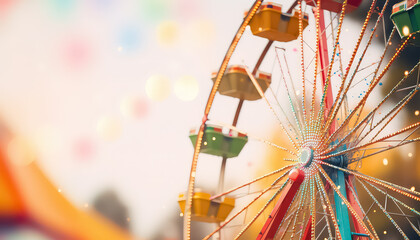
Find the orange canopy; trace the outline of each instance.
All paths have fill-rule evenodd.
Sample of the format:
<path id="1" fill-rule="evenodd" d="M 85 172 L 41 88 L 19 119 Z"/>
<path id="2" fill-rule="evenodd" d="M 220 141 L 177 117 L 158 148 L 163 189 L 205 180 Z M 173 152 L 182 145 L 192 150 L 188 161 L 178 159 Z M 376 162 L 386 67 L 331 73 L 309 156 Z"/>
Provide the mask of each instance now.
<path id="1" fill-rule="evenodd" d="M 11 139 L 10 134 L 0 130 L 0 224 L 4 223 L 17 225 L 22 224 L 28 224 L 33 226 L 46 234 L 60 239 L 89 240 L 105 239 L 120 240 L 133 239 L 130 235 L 106 219 L 93 212 L 84 212 L 74 207 L 57 189 L 45 176 L 35 162 L 25 166 L 15 164 L 11 161 L 6 152 L 7 146 Z"/>

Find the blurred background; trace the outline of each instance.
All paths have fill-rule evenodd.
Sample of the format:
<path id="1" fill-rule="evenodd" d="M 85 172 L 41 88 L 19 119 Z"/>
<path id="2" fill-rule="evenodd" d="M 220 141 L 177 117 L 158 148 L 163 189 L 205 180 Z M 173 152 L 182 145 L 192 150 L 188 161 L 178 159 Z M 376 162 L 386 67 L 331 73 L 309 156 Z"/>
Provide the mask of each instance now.
<path id="1" fill-rule="evenodd" d="M 96 211 L 140 239 L 180 239 L 182 223 L 176 200 L 178 193 L 186 189 L 193 150 L 187 131 L 201 122 L 202 113 L 212 84 L 210 76 L 218 67 L 233 36 L 242 20 L 243 14 L 254 1 L 233 0 L 227 1 L 160 0 L 36 0 L 0 0 L 0 116 L 14 134 L 14 139 L 29 149 L 30 161 L 12 163 L 27 166 L 35 162 L 54 186 L 71 204 L 84 211 Z M 391 170 L 379 171 L 372 175 L 392 180 L 407 187 L 419 187 L 420 166 L 415 148 L 411 146 L 403 153 L 396 153 L 388 158 L 387 169 L 409 169 L 405 176 Z M 230 166 L 228 184 L 235 185 L 263 172 L 261 158 L 272 154 L 252 148 L 246 152 L 246 160 Z M 237 63 L 254 64 L 259 51 L 263 49 L 265 41 L 260 39 L 239 44 L 242 54 L 234 59 Z M 4 239 L 45 239 L 30 229 L 19 232 L 5 233 Z M 405 122 L 419 121 L 418 97 L 402 114 Z M 412 63 L 418 56 L 415 52 L 404 56 L 391 73 L 400 78 L 406 63 Z M 224 105 L 229 99 L 222 97 L 216 104 L 221 111 L 220 115 L 228 115 L 227 120 L 232 118 L 234 106 Z M 262 135 L 271 133 L 273 125 L 268 124 L 246 128 Z M 352 24 L 360 25 L 361 17 L 356 13 L 351 15 L 347 32 L 352 33 Z M 255 106 L 251 104 L 250 108 L 243 113 L 246 119 L 253 121 Z M 371 174 L 376 163 L 384 163 L 382 155 L 372 164 Z M 204 187 L 213 186 L 217 178 L 204 183 Z M 374 44 L 384 44 L 379 37 Z M 246 49 L 259 49 L 248 53 Z M 366 5 L 360 11 L 366 11 Z M 359 32 L 359 26 L 353 30 Z"/>

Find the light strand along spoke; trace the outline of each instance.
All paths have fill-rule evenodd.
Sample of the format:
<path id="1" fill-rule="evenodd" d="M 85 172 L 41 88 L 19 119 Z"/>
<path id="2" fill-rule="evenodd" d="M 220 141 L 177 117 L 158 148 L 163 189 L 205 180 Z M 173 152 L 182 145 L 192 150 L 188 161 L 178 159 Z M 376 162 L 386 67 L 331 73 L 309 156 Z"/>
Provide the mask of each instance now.
<path id="1" fill-rule="evenodd" d="M 306 191 L 307 186 L 307 182 L 305 180 L 304 182 L 301 186 L 300 201 L 298 205 L 298 208 L 294 217 L 292 228 L 292 232 L 290 238 L 291 239 L 293 239 L 296 229 L 296 222 L 300 212 L 303 207 L 305 200 L 306 194 L 304 194 Z"/>
<path id="2" fill-rule="evenodd" d="M 283 71 L 282 64 L 281 66 L 279 55 L 278 57 L 277 47 L 275 47 L 276 57 L 277 61 L 279 65 L 282 77 L 285 87 L 289 102 L 295 121 L 298 126 L 299 132 L 300 132 L 300 136 L 303 136 L 303 134 L 300 119 L 299 121 L 298 117 L 293 101 L 292 101 L 290 93 L 287 82 L 286 81 L 285 75 Z M 287 62 L 286 60 L 285 58 L 285 62 Z M 294 94 L 296 94 L 295 91 Z M 282 50 L 284 50 L 283 48 Z M 294 87 L 293 88 L 294 90 Z"/>
<path id="3" fill-rule="evenodd" d="M 385 67 L 376 79 L 371 82 L 373 83 L 370 84 L 368 89 L 361 100 L 360 100 L 356 106 L 341 124 L 336 131 L 334 131 L 333 135 L 332 133 L 326 142 L 324 143 L 327 143 L 333 140 L 334 140 L 335 136 L 341 131 L 343 127 L 347 125 L 352 117 L 354 116 L 353 114 L 362 106 L 369 96 L 370 94 L 385 74 L 388 70 L 389 68 L 405 47 L 407 44 L 409 40 L 412 35 L 409 35 L 402 44 L 395 54 L 394 54 Z M 335 150 L 338 146 L 338 144 L 331 149 L 328 151 L 332 151 Z"/>
<path id="4" fill-rule="evenodd" d="M 288 149 L 270 141 L 261 138 L 248 133 L 240 129 L 235 126 L 223 123 L 217 122 L 217 125 L 231 129 L 243 134 L 247 135 L 249 139 L 252 139 L 261 142 L 270 146 L 276 148 L 280 150 L 285 151 L 295 156 L 299 156 L 296 153 Z"/>
<path id="5" fill-rule="evenodd" d="M 326 127 L 329 128 L 330 126 L 329 124 L 334 120 L 341 105 L 345 95 L 346 95 L 351 85 L 363 59 L 370 45 L 374 35 L 379 22 L 382 17 L 387 5 L 389 0 L 386 0 L 381 12 L 379 15 L 372 32 L 370 35 L 367 45 L 364 49 L 362 54 L 350 79 L 344 92 L 343 93 L 343 97 L 340 96 L 344 87 L 345 82 L 350 71 L 351 66 L 354 60 L 362 39 L 365 33 L 366 28 L 377 0 L 371 2 L 372 3 L 369 11 L 364 23 L 355 47 L 345 73 L 332 108 L 328 115 Z M 327 129 L 323 132 L 326 132 L 330 129 Z"/>
<path id="6" fill-rule="evenodd" d="M 283 131 L 287 136 L 289 140 L 293 146 L 298 152 L 299 150 L 295 142 L 292 138 L 287 130 L 286 130 L 279 117 L 276 113 L 268 100 L 265 95 L 261 87 L 247 67 L 245 69 L 247 73 L 250 78 L 256 89 L 260 95 L 265 101 L 267 104 L 269 108 L 277 119 L 280 126 Z"/>
<path id="7" fill-rule="evenodd" d="M 289 169 L 288 171 L 283 174 L 274 181 L 270 186 L 266 188 L 257 196 L 249 203 L 235 214 L 228 219 L 211 233 L 204 238 L 203 239 L 203 240 L 207 240 L 211 237 L 216 233 L 218 232 L 229 223 L 247 209 L 260 198 L 267 192 L 270 190 L 287 175 L 290 171 Z M 288 180 L 287 178 L 286 183 Z"/>
<path id="8" fill-rule="evenodd" d="M 330 63 L 329 64 L 327 75 L 324 85 L 323 91 L 320 103 L 320 109 L 318 113 L 318 117 L 317 121 L 316 126 L 317 129 L 321 129 L 322 123 L 324 118 L 326 99 L 325 99 L 327 95 L 328 89 L 332 87 L 328 85 L 330 85 L 332 68 L 333 67 L 335 60 L 336 52 L 339 45 L 339 41 L 341 33 L 343 21 L 345 15 L 345 11 L 347 4 L 347 0 L 345 0 L 342 5 L 342 7 L 340 15 L 336 38 L 333 47 L 333 51 Z M 329 112 L 332 109 L 328 109 Z"/>
<path id="9" fill-rule="evenodd" d="M 314 70 L 314 75 L 313 79 L 314 79 L 312 95 L 311 105 L 310 124 L 313 125 L 315 110 L 315 101 L 317 85 L 318 67 L 319 58 L 320 50 L 320 39 L 319 32 L 320 10 L 321 12 L 320 5 L 320 0 L 317 0 L 317 5 L 319 6 L 315 8 L 316 16 L 316 48 Z"/>
<path id="10" fill-rule="evenodd" d="M 330 155 L 326 155 L 323 157 L 318 158 L 320 159 L 326 159 L 332 157 L 338 156 L 349 152 L 365 148 L 365 147 L 381 142 L 390 138 L 406 132 L 412 129 L 416 128 L 420 126 L 420 122 L 415 123 L 407 127 L 393 133 L 387 135 L 377 140 L 369 142 L 365 144 L 361 145 L 346 149 Z"/>
<path id="11" fill-rule="evenodd" d="M 375 238 L 363 221 L 357 213 L 353 208 L 348 201 L 341 193 L 337 187 L 322 167 L 316 166 L 323 176 L 334 190 L 340 198 L 342 201 L 347 207 L 347 208 L 350 212 L 356 219 L 358 222 L 368 234 L 371 238 L 375 239 Z M 337 204 L 339 203 L 334 203 Z"/>
<path id="12" fill-rule="evenodd" d="M 318 172 L 315 177 L 318 187 L 322 193 L 323 197 L 327 204 L 327 208 L 330 214 L 331 218 L 333 222 L 334 227 L 337 240 L 338 239 L 342 239 L 339 229 L 336 217 L 330 201 L 328 196 L 326 192 L 325 191 L 324 186 L 322 186 L 322 182 Z"/>
<path id="13" fill-rule="evenodd" d="M 389 194 L 379 188 L 371 183 L 366 181 L 366 183 L 370 185 L 370 186 L 374 188 L 378 191 L 385 195 L 391 199 L 395 201 L 417 215 L 420 216 L 420 212 L 419 212 L 415 209 L 405 204 L 405 203 Z"/>
<path id="14" fill-rule="evenodd" d="M 420 60 L 409 72 L 409 73 L 400 80 L 393 88 L 370 113 L 365 116 L 363 120 L 362 120 L 342 139 L 337 143 L 337 145 L 341 145 L 344 141 L 364 124 L 368 124 L 367 123 L 380 107 L 390 98 L 392 94 L 396 92 L 399 87 L 403 84 L 414 71 L 416 68 L 420 66 Z M 330 150 L 322 152 L 322 154 L 325 154 L 331 152 L 331 151 L 336 148 L 331 148 Z"/>
<path id="15" fill-rule="evenodd" d="M 303 36 L 303 19 L 302 8 L 302 4 L 301 0 L 299 0 L 298 3 L 299 23 L 299 28 L 300 46 L 301 64 L 302 84 L 302 99 L 301 97 L 302 104 L 302 108 L 304 124 L 304 133 L 303 137 L 304 141 L 306 139 L 307 131 L 307 127 L 308 123 L 306 117 L 305 96 L 305 76 L 304 55 L 304 50 L 303 41 L 304 43 Z"/>
<path id="16" fill-rule="evenodd" d="M 378 201 L 368 189 L 363 182 L 356 178 L 361 185 L 362 185 L 365 190 L 378 206 L 391 222 L 403 237 L 403 238 L 408 240 L 408 238 L 406 235 L 398 225 L 389 214 L 386 210 Z"/>
<path id="17" fill-rule="evenodd" d="M 236 240 L 237 239 L 241 236 L 243 235 L 243 234 L 257 219 L 264 211 L 269 205 L 281 192 L 284 188 L 288 182 L 290 180 L 286 180 L 282 185 L 276 192 L 266 203 L 260 210 L 246 226 L 236 235 L 234 239 Z"/>
<path id="18" fill-rule="evenodd" d="M 359 207 L 362 212 L 363 216 L 363 220 L 366 219 L 366 221 L 371 229 L 373 234 L 375 235 L 375 237 L 379 239 L 379 237 L 376 231 L 367 215 L 364 210 L 360 202 L 358 197 L 356 197 L 355 200 Z M 349 185 L 347 185 L 350 190 L 354 196 L 358 196 L 357 195 L 354 189 Z"/>
<path id="19" fill-rule="evenodd" d="M 225 192 L 211 197 L 210 200 L 212 200 L 223 196 L 238 190 L 242 188 L 250 185 L 261 180 L 276 174 L 281 172 L 285 170 L 293 167 L 297 165 L 298 164 L 293 164 L 286 166 L 279 169 L 266 174 L 251 181 L 234 188 L 231 189 Z"/>
<path id="20" fill-rule="evenodd" d="M 381 185 L 379 186 L 385 187 L 393 191 L 401 194 L 407 197 L 411 198 L 415 200 L 420 201 L 420 198 L 409 193 L 412 193 L 420 196 L 420 193 L 398 185 L 382 180 L 353 171 L 339 167 L 335 166 L 331 164 L 320 161 L 314 160 L 318 163 L 337 169 L 342 171 L 348 173 L 352 174 L 360 178 L 370 182 L 374 184 Z"/>

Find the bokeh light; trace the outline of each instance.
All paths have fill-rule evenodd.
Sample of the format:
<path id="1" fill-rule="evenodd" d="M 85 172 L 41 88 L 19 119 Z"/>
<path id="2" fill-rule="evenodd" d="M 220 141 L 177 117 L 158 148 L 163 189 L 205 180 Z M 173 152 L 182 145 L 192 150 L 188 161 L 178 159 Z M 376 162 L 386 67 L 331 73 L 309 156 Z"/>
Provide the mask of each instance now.
<path id="1" fill-rule="evenodd" d="M 168 0 L 141 0 L 143 1 L 139 1 L 140 5 L 140 13 L 142 18 L 147 21 L 152 22 L 162 19 L 168 16 L 170 12 L 171 6 L 172 1 Z"/>
<path id="2" fill-rule="evenodd" d="M 128 52 L 133 51 L 138 49 L 141 43 L 141 38 L 140 27 L 139 27 L 132 25 L 127 25 L 118 29 L 117 44 L 118 47 L 121 48 L 121 51 Z"/>
<path id="3" fill-rule="evenodd" d="M 165 46 L 173 46 L 178 38 L 179 32 L 179 28 L 176 22 L 172 21 L 162 21 L 157 27 L 156 33 L 157 35 L 157 40 L 160 45 Z"/>
<path id="4" fill-rule="evenodd" d="M 149 98 L 154 101 L 162 101 L 164 100 L 170 95 L 171 91 L 171 86 L 170 82 L 168 78 L 162 75 L 153 75 L 147 80 L 145 90 L 146 88 L 146 93 Z"/>
<path id="5" fill-rule="evenodd" d="M 139 119 L 143 118 L 147 115 L 148 111 L 148 104 L 146 99 L 134 96 L 126 96 L 121 100 L 120 109 L 123 116 L 127 118 L 134 118 Z"/>
<path id="6" fill-rule="evenodd" d="M 201 46 L 208 46 L 214 40 L 216 31 L 214 24 L 214 23 L 208 20 L 202 19 L 203 20 L 196 21 L 193 23 L 191 28 L 193 33 L 193 37 L 192 39 L 196 45 Z"/>
<path id="7" fill-rule="evenodd" d="M 416 117 L 417 116 L 420 114 L 420 111 L 418 110 L 417 109 L 414 113 Z"/>
<path id="8" fill-rule="evenodd" d="M 199 87 L 197 82 L 195 78 L 187 75 L 188 76 L 183 76 L 181 77 L 175 82 L 174 87 L 174 92 L 177 97 L 181 100 L 185 101 L 189 101 L 194 100 L 197 96 L 199 91 Z"/>
<path id="9" fill-rule="evenodd" d="M 33 162 L 35 160 L 36 156 L 33 150 L 26 140 L 24 138 L 20 137 L 15 137 L 10 140 L 10 141 L 7 146 L 7 155 L 12 163 L 13 163 L 19 166 L 26 166 Z"/>
<path id="10" fill-rule="evenodd" d="M 86 137 L 81 137 L 83 138 L 78 139 L 74 142 L 73 149 L 74 154 L 77 159 L 81 160 L 85 160 L 89 158 L 93 155 L 94 151 L 94 146 L 92 142 L 93 141 Z"/>
<path id="11" fill-rule="evenodd" d="M 75 0 L 49 0 L 51 7 L 55 14 L 59 17 L 65 17 L 74 10 L 76 2 Z"/>
<path id="12" fill-rule="evenodd" d="M 89 60 L 89 58 L 91 54 L 91 48 L 88 43 L 84 40 L 80 38 L 74 39 L 76 38 L 73 38 L 66 42 L 63 48 L 63 53 L 64 63 L 69 67 L 81 67 L 87 64 Z"/>
<path id="13" fill-rule="evenodd" d="M 96 129 L 99 136 L 106 140 L 114 140 L 118 138 L 121 135 L 122 129 L 120 121 L 117 118 L 109 116 L 105 116 L 107 117 L 102 117 L 97 123 Z"/>

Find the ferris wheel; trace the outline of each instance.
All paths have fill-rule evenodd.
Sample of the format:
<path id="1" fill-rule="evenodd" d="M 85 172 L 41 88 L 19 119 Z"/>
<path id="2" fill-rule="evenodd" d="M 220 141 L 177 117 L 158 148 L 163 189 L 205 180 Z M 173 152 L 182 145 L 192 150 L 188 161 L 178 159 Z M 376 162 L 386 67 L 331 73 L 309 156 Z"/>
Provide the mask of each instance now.
<path id="1" fill-rule="evenodd" d="M 204 110 L 204 114 L 200 127 L 190 130 L 190 138 L 194 146 L 194 150 L 187 191 L 179 196 L 179 203 L 184 221 L 184 239 L 191 239 L 191 221 L 218 223 L 215 230 L 206 234 L 204 239 L 221 238 L 222 231 L 230 231 L 229 239 L 377 239 L 385 237 L 386 231 L 378 232 L 376 217 L 388 221 L 401 239 L 420 238 L 420 210 L 409 204 L 420 202 L 420 192 L 363 173 L 362 162 L 401 146 L 420 141 L 419 133 L 420 122 L 394 129 L 389 126 L 398 121 L 399 114 L 419 90 L 420 56 L 420 1 L 407 0 L 389 7 L 389 1 L 369 0 L 369 7 L 362 25 L 352 31 L 359 31 L 350 45 L 343 36 L 343 23 L 351 11 L 358 11 L 362 0 L 296 0 L 286 10 L 279 4 L 256 0 L 247 12 L 227 51 L 219 70 L 212 75 L 213 86 Z M 230 158 L 241 158 L 240 152 L 252 141 L 262 142 L 281 154 L 284 166 L 273 171 L 267 171 L 261 176 L 227 190 L 224 186 L 226 163 Z M 245 101 L 254 101 L 270 112 L 284 141 L 280 143 L 263 136 L 255 136 L 238 126 L 238 120 Z M 269 40 L 252 69 L 242 64 L 230 64 L 230 60 L 248 25 L 254 36 Z M 222 161 L 219 176 L 213 176 L 219 180 L 216 195 L 196 189 L 197 166 L 204 154 L 220 157 Z M 393 84 L 393 88 L 382 97 L 373 94 L 383 83 L 391 66 L 403 51 L 418 51 L 417 60 L 410 65 Z M 232 123 L 219 123 L 209 116 L 215 98 L 221 95 L 240 99 Z M 274 54 L 278 75 L 262 71 L 260 67 L 269 52 Z M 373 40 L 381 29 L 384 33 L 385 43 L 376 54 L 372 54 Z M 394 24 L 391 33 L 386 37 L 384 17 L 390 17 Z M 297 61 L 287 55 L 285 43 L 294 48 L 298 56 Z M 255 184 L 259 190 L 240 194 L 236 193 Z M 389 100 L 401 92 L 405 92 L 396 104 Z M 398 44 L 390 42 L 396 33 L 402 38 Z M 244 195 L 249 198 L 236 207 L 236 200 Z M 238 218 L 243 219 L 242 224 L 233 226 Z M 404 85 L 410 80 L 416 82 L 411 86 Z M 268 180 L 269 184 L 259 184 Z M 366 196 L 364 202 L 360 195 Z M 378 211 L 381 215 L 372 215 Z"/>

